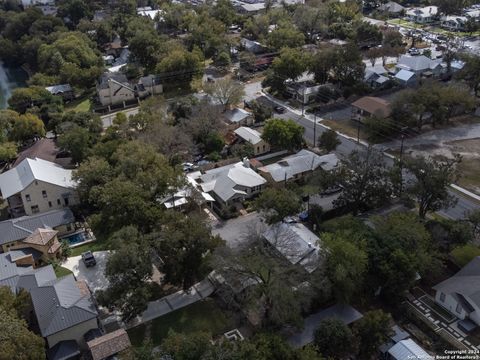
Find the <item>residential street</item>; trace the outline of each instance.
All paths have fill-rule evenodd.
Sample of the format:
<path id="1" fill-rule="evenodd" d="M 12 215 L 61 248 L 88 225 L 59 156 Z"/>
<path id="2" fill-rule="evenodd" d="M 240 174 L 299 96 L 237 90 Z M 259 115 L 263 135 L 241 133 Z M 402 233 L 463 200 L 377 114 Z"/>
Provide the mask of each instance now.
<path id="1" fill-rule="evenodd" d="M 301 110 L 295 109 L 268 94 L 262 93 L 264 98 L 274 104 L 285 107 L 288 110 L 282 114 L 275 114 L 276 118 L 291 119 L 303 126 L 305 130 L 304 135 L 305 139 L 309 144 L 313 144 L 314 132 L 314 116 L 310 114 L 306 114 L 302 117 Z M 449 193 L 457 199 L 457 204 L 450 208 L 439 211 L 438 213 L 451 219 L 463 219 L 467 213 L 480 207 L 480 204 L 460 194 L 452 189 Z M 361 142 L 358 144 L 356 140 L 339 133 L 339 139 L 342 143 L 336 148 L 336 153 L 340 156 L 348 156 L 353 150 L 364 151 L 368 145 Z M 443 136 L 448 137 L 447 132 L 454 134 L 470 134 L 467 136 L 472 136 L 480 131 L 480 124 L 475 126 L 470 126 L 472 130 L 467 130 L 463 127 L 451 129 L 440 130 L 442 134 L 431 135 L 440 137 Z M 317 123 L 315 132 L 317 137 L 328 128 L 321 124 L 321 118 L 316 118 Z M 384 160 L 389 166 L 393 165 L 393 161 L 392 157 L 384 153 Z M 383 152 L 385 147 L 378 149 Z M 410 139 L 413 141 L 416 139 Z"/>

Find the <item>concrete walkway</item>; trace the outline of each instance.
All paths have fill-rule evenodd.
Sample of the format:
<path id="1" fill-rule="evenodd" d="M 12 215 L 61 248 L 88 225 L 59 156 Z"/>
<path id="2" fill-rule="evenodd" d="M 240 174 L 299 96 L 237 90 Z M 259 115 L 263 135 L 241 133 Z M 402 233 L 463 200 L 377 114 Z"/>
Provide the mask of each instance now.
<path id="1" fill-rule="evenodd" d="M 159 317 L 192 304 L 209 296 L 214 292 L 215 287 L 211 281 L 207 278 L 191 287 L 189 293 L 182 290 L 158 300 L 150 302 L 146 310 L 139 316 L 127 325 L 126 328 L 131 328 Z"/>

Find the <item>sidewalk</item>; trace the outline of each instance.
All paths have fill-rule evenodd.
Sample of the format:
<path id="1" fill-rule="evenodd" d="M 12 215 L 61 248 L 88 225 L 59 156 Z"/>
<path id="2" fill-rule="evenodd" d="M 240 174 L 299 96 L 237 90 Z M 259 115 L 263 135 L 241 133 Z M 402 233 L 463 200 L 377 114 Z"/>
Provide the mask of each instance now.
<path id="1" fill-rule="evenodd" d="M 207 278 L 191 287 L 189 293 L 182 290 L 158 300 L 150 302 L 146 310 L 139 316 L 128 324 L 126 326 L 127 328 L 131 328 L 159 317 L 192 304 L 209 296 L 214 292 L 215 288 L 211 281 Z"/>

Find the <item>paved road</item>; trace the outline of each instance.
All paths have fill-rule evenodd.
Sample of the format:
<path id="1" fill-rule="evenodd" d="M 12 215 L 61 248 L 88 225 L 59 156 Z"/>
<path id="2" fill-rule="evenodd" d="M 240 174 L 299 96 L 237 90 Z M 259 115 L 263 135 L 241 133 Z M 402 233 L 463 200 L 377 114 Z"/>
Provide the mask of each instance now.
<path id="1" fill-rule="evenodd" d="M 314 132 L 314 116 L 310 114 L 306 114 L 302 116 L 301 111 L 293 108 L 267 94 L 264 94 L 264 98 L 274 104 L 283 106 L 288 110 L 283 114 L 276 114 L 276 116 L 285 119 L 291 119 L 304 127 L 304 137 L 309 144 L 313 144 Z M 440 214 L 451 219 L 463 219 L 468 212 L 480 208 L 480 203 L 461 195 L 456 191 L 450 189 L 449 193 L 457 199 L 457 204 L 450 208 L 437 212 Z M 348 156 L 354 150 L 361 151 L 365 151 L 368 144 L 360 142 L 358 144 L 355 139 L 350 138 L 343 135 L 339 134 L 340 145 L 337 147 L 336 152 L 339 156 L 344 157 Z M 316 119 L 317 123 L 315 132 L 317 139 L 319 135 L 329 129 L 320 123 L 321 118 L 317 117 Z M 384 153 L 384 159 L 387 165 L 393 165 L 393 159 Z"/>

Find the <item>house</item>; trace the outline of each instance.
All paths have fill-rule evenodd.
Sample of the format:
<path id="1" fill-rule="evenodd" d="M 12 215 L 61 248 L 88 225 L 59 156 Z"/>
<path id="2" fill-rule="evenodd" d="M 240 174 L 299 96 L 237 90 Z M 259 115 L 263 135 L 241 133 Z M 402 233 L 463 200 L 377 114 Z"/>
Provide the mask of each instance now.
<path id="1" fill-rule="evenodd" d="M 246 199 L 251 198 L 259 194 L 265 186 L 266 180 L 250 168 L 249 159 L 245 159 L 241 162 L 232 164 L 209 170 L 204 173 L 198 172 L 191 173 L 187 175 L 193 180 L 201 191 L 210 194 L 215 200 L 218 205 L 223 206 L 227 206 L 244 201 Z"/>
<path id="2" fill-rule="evenodd" d="M 97 84 L 97 94 L 100 102 L 103 106 L 107 106 L 125 103 L 126 101 L 130 101 L 135 99 L 135 90 L 133 86 L 129 83 L 124 73 L 104 73 Z"/>
<path id="3" fill-rule="evenodd" d="M 361 122 L 366 118 L 374 116 L 375 117 L 383 119 L 389 117 L 391 112 L 390 103 L 386 100 L 376 97 L 365 96 L 359 99 L 352 103 L 352 119 Z"/>
<path id="4" fill-rule="evenodd" d="M 265 2 L 258 2 L 256 3 L 240 3 L 239 7 L 238 5 L 237 7 L 237 11 L 242 14 L 253 15 L 257 14 L 263 11 L 265 11 L 266 6 Z"/>
<path id="5" fill-rule="evenodd" d="M 423 55 L 415 56 L 406 55 L 402 55 L 399 60 L 396 66 L 397 71 L 407 70 L 414 73 L 418 76 L 423 75 L 429 75 L 430 72 L 431 75 L 438 76 L 442 71 L 441 60 L 433 60 Z"/>
<path id="6" fill-rule="evenodd" d="M 51 93 L 53 95 L 62 97 L 64 101 L 68 101 L 72 100 L 76 97 L 72 88 L 69 84 L 59 84 L 61 85 L 57 85 L 46 87 L 45 89 Z"/>
<path id="7" fill-rule="evenodd" d="M 0 286 L 9 286 L 14 293 L 18 293 L 22 289 L 27 290 L 30 294 L 31 299 L 40 334 L 46 339 L 48 349 L 54 348 L 58 349 L 64 341 L 74 341 L 77 346 L 67 348 L 76 352 L 87 347 L 84 336 L 89 330 L 98 329 L 97 318 L 98 314 L 87 286 L 83 281 L 76 281 L 73 275 L 68 275 L 57 279 L 52 265 L 36 269 L 29 266 L 18 266 L 11 259 L 11 253 L 0 254 Z"/>
<path id="8" fill-rule="evenodd" d="M 234 132 L 238 139 L 242 142 L 251 144 L 253 148 L 254 156 L 257 156 L 266 153 L 270 151 L 270 145 L 264 140 L 262 138 L 260 133 L 252 128 L 242 126 L 237 128 Z"/>
<path id="9" fill-rule="evenodd" d="M 23 243 L 24 240 L 33 235 L 37 229 L 46 229 L 55 230 L 59 236 L 75 231 L 75 219 L 72 211 L 68 208 L 64 208 L 62 209 L 54 210 L 43 213 L 11 219 L 0 222 L 0 232 L 2 235 L 0 238 L 0 249 L 2 252 L 6 252 Z"/>
<path id="10" fill-rule="evenodd" d="M 162 16 L 164 13 L 164 11 L 162 10 L 155 10 L 148 6 L 146 7 L 141 7 L 137 8 L 137 13 L 138 15 L 147 17 L 151 19 L 152 20 L 157 20 L 161 21 L 162 20 Z"/>
<path id="11" fill-rule="evenodd" d="M 465 16 L 442 16 L 440 20 L 441 20 L 440 25 L 443 28 L 453 31 L 464 31 L 465 27 L 466 22 L 467 24 L 468 18 Z"/>
<path id="12" fill-rule="evenodd" d="M 412 87 L 416 85 L 417 83 L 417 75 L 413 72 L 406 70 L 401 70 L 395 74 L 394 79 L 401 85 L 407 87 Z"/>
<path id="13" fill-rule="evenodd" d="M 269 227 L 263 235 L 264 239 L 282 256 L 293 265 L 297 265 L 303 268 L 310 274 L 322 265 L 322 257 L 320 253 L 320 239 L 304 225 L 300 223 L 294 223 L 280 222 Z"/>
<path id="14" fill-rule="evenodd" d="M 86 344 L 83 337 L 85 333 L 92 329 L 98 328 L 97 318 L 98 314 L 90 293 L 85 283 L 81 281 L 76 281 L 73 275 L 69 275 L 40 284 L 38 287 L 31 288 L 30 293 L 36 318 L 39 326 L 40 333 L 46 339 L 49 349 L 62 341 L 72 340 L 76 341 L 80 348 L 86 348 Z"/>
<path id="15" fill-rule="evenodd" d="M 404 7 L 396 2 L 392 1 L 390 1 L 378 7 L 379 12 L 380 11 L 385 12 L 392 16 L 400 16 L 404 11 L 405 13 L 405 7 Z"/>
<path id="16" fill-rule="evenodd" d="M 314 153 L 308 150 L 304 149 L 297 153 L 284 158 L 278 162 L 258 168 L 259 173 L 263 175 L 266 178 L 276 183 L 285 182 L 291 180 L 298 180 L 320 167 L 325 171 L 330 171 L 336 167 L 339 161 L 334 153 L 321 156 Z"/>
<path id="17" fill-rule="evenodd" d="M 251 53 L 255 55 L 261 54 L 267 52 L 268 48 L 260 43 L 256 41 L 250 40 L 245 38 L 241 38 L 240 40 L 240 44 L 245 50 L 246 51 Z"/>
<path id="18" fill-rule="evenodd" d="M 314 335 L 323 320 L 334 318 L 342 321 L 345 325 L 349 325 L 362 318 L 364 316 L 354 308 L 348 305 L 342 304 L 337 304 L 320 311 L 305 318 L 303 328 L 301 332 L 296 333 L 289 337 L 287 341 L 293 348 L 300 348 L 306 346 L 314 341 Z M 407 358 L 402 359 L 406 360 Z"/>
<path id="19" fill-rule="evenodd" d="M 303 104 L 307 104 L 315 100 L 319 92 L 323 85 L 317 84 L 312 81 L 304 81 L 302 82 L 292 82 L 287 85 L 287 92 L 291 94 L 296 100 Z"/>
<path id="20" fill-rule="evenodd" d="M 148 75 L 140 78 L 137 85 L 135 86 L 137 95 L 140 98 L 144 98 L 148 96 L 155 95 L 163 93 L 163 87 L 162 82 L 160 76 Z"/>
<path id="21" fill-rule="evenodd" d="M 381 65 L 375 65 L 377 66 L 366 67 L 365 71 L 364 82 L 372 88 L 377 89 L 382 87 L 386 85 L 390 79 L 385 75 L 389 72 Z"/>
<path id="22" fill-rule="evenodd" d="M 56 163 L 60 165 L 60 162 L 66 165 L 70 162 L 70 158 L 57 158 L 60 152 L 60 150 L 53 139 L 41 138 L 33 143 L 33 144 L 18 154 L 17 158 L 11 167 L 17 167 L 24 159 L 28 158 L 33 159 L 38 158 L 47 161 Z"/>
<path id="23" fill-rule="evenodd" d="M 400 341 L 393 346 L 388 350 L 387 360 L 396 360 L 415 359 L 434 360 L 435 357 L 429 354 L 421 347 L 411 339 L 406 339 Z"/>
<path id="24" fill-rule="evenodd" d="M 477 327 L 480 323 L 480 256 L 477 256 L 453 276 L 433 287 L 435 291 L 435 302 L 444 308 L 459 319 L 465 321 L 458 324 L 460 329 L 470 327 L 472 321 Z"/>
<path id="25" fill-rule="evenodd" d="M 37 5 L 55 5 L 55 0 L 21 0 L 21 3 L 24 8 Z"/>
<path id="26" fill-rule="evenodd" d="M 438 10 L 438 6 L 428 6 L 424 7 L 420 7 L 408 9 L 406 12 L 406 16 L 407 20 L 421 24 L 426 24 L 434 22 L 437 18 Z"/>
<path id="27" fill-rule="evenodd" d="M 127 332 L 123 329 L 119 329 L 112 332 L 93 339 L 87 342 L 88 349 L 89 349 L 92 360 L 98 360 L 111 359 L 111 357 L 125 350 L 131 346 L 130 340 Z"/>
<path id="28" fill-rule="evenodd" d="M 0 190 L 3 198 L 7 200 L 10 214 L 14 217 L 37 214 L 78 204 L 79 200 L 75 189 L 76 183 L 72 178 L 72 170 L 67 170 L 56 164 L 51 162 L 36 158 L 34 159 L 26 158 L 14 168 L 0 175 Z"/>
<path id="29" fill-rule="evenodd" d="M 232 124 L 238 126 L 249 126 L 253 124 L 254 123 L 254 119 L 253 114 L 243 109 L 239 108 L 235 108 L 231 110 L 226 110 L 223 114 L 223 116 L 225 120 L 228 124 Z"/>

